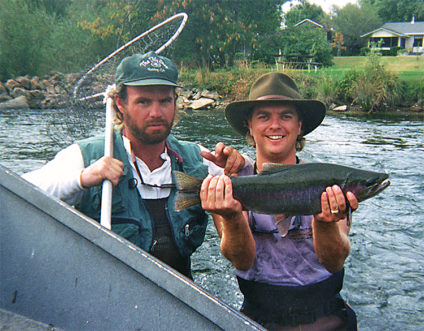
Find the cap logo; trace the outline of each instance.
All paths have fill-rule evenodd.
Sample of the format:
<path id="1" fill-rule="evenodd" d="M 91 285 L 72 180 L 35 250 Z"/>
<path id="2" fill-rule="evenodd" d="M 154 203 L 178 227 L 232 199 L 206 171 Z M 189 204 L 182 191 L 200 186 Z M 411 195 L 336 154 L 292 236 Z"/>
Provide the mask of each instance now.
<path id="1" fill-rule="evenodd" d="M 142 60 L 139 65 L 142 67 L 144 67 L 149 71 L 164 72 L 169 68 L 162 59 L 152 56 L 151 56 L 146 59 Z"/>

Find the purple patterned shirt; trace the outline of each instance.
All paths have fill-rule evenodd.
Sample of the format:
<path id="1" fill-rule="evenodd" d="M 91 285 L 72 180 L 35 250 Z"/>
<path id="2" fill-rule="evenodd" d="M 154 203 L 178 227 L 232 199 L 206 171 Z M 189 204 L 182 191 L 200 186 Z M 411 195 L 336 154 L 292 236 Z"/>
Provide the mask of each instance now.
<path id="1" fill-rule="evenodd" d="M 319 282 L 331 276 L 331 275 L 319 261 L 314 249 L 312 235 L 312 215 L 306 216 L 296 216 L 291 218 L 290 226 L 287 234 L 283 237 L 278 230 L 274 220 L 276 216 L 270 215 L 266 215 L 249 212 L 249 219 L 251 228 L 256 244 L 256 258 L 254 264 L 249 270 L 245 271 L 236 270 L 236 275 L 244 279 L 275 285 L 288 286 L 293 286 L 306 285 Z M 253 167 L 246 167 L 240 172 L 240 176 L 244 176 L 253 174 Z"/>

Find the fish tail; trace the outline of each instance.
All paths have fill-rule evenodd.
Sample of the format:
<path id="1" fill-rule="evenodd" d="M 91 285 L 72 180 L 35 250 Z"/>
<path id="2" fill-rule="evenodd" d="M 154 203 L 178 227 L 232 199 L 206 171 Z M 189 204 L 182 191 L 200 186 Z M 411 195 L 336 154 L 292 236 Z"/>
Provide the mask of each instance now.
<path id="1" fill-rule="evenodd" d="M 180 211 L 184 209 L 192 206 L 198 204 L 202 203 L 201 202 L 199 194 L 193 193 L 177 192 L 175 200 L 175 209 L 176 211 Z"/>
<path id="2" fill-rule="evenodd" d="M 179 171 L 174 171 L 177 191 L 175 199 L 175 210 L 180 211 L 193 205 L 200 204 L 200 187 L 203 179 L 192 176 Z"/>

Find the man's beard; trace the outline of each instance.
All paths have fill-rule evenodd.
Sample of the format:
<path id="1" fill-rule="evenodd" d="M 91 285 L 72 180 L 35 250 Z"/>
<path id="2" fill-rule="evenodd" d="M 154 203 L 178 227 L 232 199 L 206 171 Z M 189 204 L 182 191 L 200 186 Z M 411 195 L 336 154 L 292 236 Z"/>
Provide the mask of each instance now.
<path id="1" fill-rule="evenodd" d="M 157 144 L 163 142 L 167 138 L 170 133 L 173 121 L 169 124 L 166 120 L 158 119 L 152 120 L 145 122 L 141 128 L 138 128 L 134 123 L 131 118 L 127 113 L 124 121 L 127 127 L 131 133 L 136 139 L 145 144 L 152 145 Z M 148 133 L 147 130 L 151 125 L 155 125 L 160 124 L 165 127 L 165 131 L 161 130 L 153 133 Z"/>

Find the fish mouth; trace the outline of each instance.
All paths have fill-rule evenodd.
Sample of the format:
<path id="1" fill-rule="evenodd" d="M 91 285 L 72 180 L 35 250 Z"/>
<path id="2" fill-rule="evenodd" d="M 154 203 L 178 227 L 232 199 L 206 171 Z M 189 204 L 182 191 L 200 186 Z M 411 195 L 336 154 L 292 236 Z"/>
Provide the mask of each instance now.
<path id="1" fill-rule="evenodd" d="M 383 180 L 383 181 L 371 188 L 370 192 L 368 197 L 372 197 L 378 194 L 389 186 L 391 182 L 388 180 Z"/>
<path id="2" fill-rule="evenodd" d="M 386 175 L 382 178 L 380 178 L 377 182 L 373 182 L 375 183 L 369 185 L 367 190 L 363 193 L 363 199 L 367 199 L 372 197 L 380 193 L 384 190 L 389 186 L 391 182 L 388 179 L 387 181 L 388 175 Z"/>

